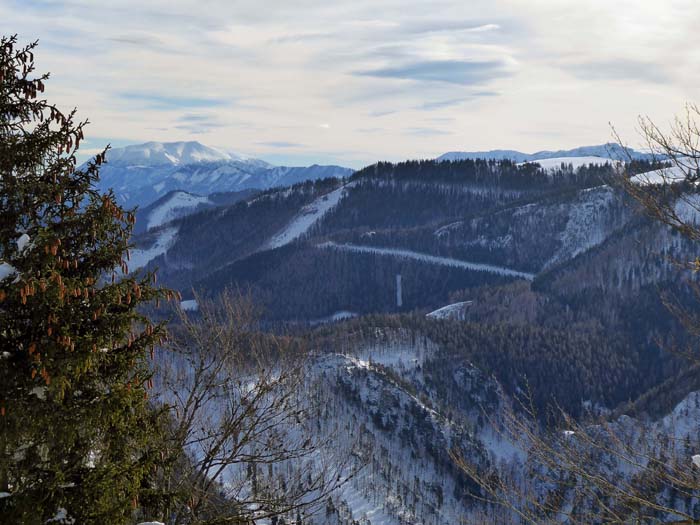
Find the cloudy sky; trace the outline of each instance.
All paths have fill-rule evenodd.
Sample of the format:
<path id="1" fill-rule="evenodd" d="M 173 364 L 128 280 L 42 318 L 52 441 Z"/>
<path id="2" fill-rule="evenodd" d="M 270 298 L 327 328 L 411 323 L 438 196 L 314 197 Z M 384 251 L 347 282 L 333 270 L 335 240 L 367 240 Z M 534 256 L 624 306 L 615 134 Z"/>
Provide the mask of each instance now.
<path id="1" fill-rule="evenodd" d="M 632 145 L 637 144 L 636 117 L 642 113 L 665 123 L 689 101 L 700 102 L 700 2 L 696 0 L 283 0 L 64 0 L 0 0 L 0 33 L 17 33 L 23 42 L 39 38 L 38 67 L 52 73 L 47 95 L 62 106 L 78 106 L 81 116 L 91 119 L 89 147 L 149 141 L 193 140 L 285 164 L 336 163 L 357 167 L 379 160 L 433 157 L 447 151 L 507 148 L 534 151 L 608 142 L 612 122 Z"/>

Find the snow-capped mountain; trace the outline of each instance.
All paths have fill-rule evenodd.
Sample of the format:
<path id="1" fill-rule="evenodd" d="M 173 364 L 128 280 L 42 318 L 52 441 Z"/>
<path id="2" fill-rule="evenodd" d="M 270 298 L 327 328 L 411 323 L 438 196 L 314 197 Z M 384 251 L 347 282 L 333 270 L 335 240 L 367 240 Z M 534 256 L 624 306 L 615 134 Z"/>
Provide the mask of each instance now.
<path id="1" fill-rule="evenodd" d="M 568 150 L 549 151 L 545 150 L 530 154 L 514 150 L 497 150 L 470 152 L 455 151 L 446 153 L 438 157 L 437 161 L 453 161 L 478 158 L 490 160 L 497 160 L 508 159 L 518 163 L 531 162 L 548 159 L 556 159 L 560 162 L 577 164 L 577 159 L 584 157 L 592 157 L 596 159 L 609 159 L 613 161 L 622 160 L 628 160 L 628 153 L 634 160 L 651 160 L 652 155 L 630 149 L 626 153 L 618 144 L 612 143 L 599 145 L 578 147 Z"/>
<path id="2" fill-rule="evenodd" d="M 141 166 L 178 165 L 205 162 L 241 161 L 243 162 L 251 160 L 243 156 L 213 148 L 194 141 L 162 143 L 153 141 L 142 144 L 132 145 L 110 150 L 108 157 L 110 164 L 125 166 Z M 262 165 L 268 165 L 264 162 L 252 160 L 252 162 L 258 162 Z"/>
<path id="3" fill-rule="evenodd" d="M 271 165 L 263 161 L 216 149 L 194 142 L 175 142 L 171 143 L 150 142 L 143 144 L 111 149 L 107 155 L 107 163 L 101 168 L 99 186 L 103 190 L 113 189 L 122 204 L 128 207 L 147 205 L 174 190 L 180 190 L 205 196 L 214 193 L 239 191 L 249 189 L 264 189 L 289 185 L 306 180 L 314 180 L 332 177 L 346 178 L 354 172 L 350 169 L 337 166 L 288 167 Z"/>

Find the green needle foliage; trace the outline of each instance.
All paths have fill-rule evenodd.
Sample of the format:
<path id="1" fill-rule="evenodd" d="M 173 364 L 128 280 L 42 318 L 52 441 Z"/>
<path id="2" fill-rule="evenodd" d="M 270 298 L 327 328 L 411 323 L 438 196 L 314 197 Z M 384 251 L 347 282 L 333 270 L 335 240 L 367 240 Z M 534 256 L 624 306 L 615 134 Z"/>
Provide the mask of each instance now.
<path id="1" fill-rule="evenodd" d="M 77 523 L 129 523 L 158 458 L 157 437 L 152 430 L 156 417 L 147 400 L 150 381 L 148 353 L 163 336 L 163 325 L 153 325 L 138 310 L 139 305 L 171 295 L 156 286 L 154 273 L 137 278 L 128 275 L 128 247 L 135 215 L 120 208 L 112 194 L 100 195 L 94 187 L 107 149 L 82 169 L 77 169 L 76 155 L 87 121 L 77 123 L 75 110 L 66 114 L 42 98 L 48 75 L 33 77 L 35 43 L 19 48 L 15 37 L 0 38 L 0 493 L 0 514 L 3 523 L 41 524 L 63 512 Z"/>

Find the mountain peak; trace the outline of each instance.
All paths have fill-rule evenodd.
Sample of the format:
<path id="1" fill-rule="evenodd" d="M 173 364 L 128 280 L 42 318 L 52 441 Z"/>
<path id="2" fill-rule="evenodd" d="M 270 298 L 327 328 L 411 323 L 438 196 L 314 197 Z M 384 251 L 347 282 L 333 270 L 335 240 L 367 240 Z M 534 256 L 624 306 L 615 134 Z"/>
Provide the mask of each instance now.
<path id="1" fill-rule="evenodd" d="M 107 155 L 107 159 L 111 164 L 137 166 L 171 166 L 207 162 L 237 161 L 244 160 L 244 157 L 207 146 L 195 141 L 165 142 L 158 142 L 153 141 L 145 143 L 127 146 L 110 150 Z"/>

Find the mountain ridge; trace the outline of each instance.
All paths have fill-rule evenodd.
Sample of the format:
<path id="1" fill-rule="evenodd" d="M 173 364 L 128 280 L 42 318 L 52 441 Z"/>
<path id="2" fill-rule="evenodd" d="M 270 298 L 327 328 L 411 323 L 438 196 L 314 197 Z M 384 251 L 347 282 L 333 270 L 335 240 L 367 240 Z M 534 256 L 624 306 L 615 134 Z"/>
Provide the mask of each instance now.
<path id="1" fill-rule="evenodd" d="M 544 150 L 533 153 L 525 153 L 517 150 L 501 149 L 471 152 L 465 151 L 451 151 L 437 157 L 437 161 L 450 161 L 480 158 L 491 160 L 499 160 L 508 159 L 517 162 L 529 162 L 554 158 L 587 157 L 599 157 L 614 160 L 627 160 L 627 153 L 635 160 L 653 160 L 653 155 L 628 148 L 626 152 L 618 143 L 606 143 L 600 145 L 582 146 L 566 150 Z"/>
<path id="2" fill-rule="evenodd" d="M 205 196 L 215 193 L 237 192 L 254 189 L 261 190 L 291 185 L 309 180 L 317 180 L 327 178 L 347 178 L 355 171 L 351 169 L 335 165 L 318 165 L 293 167 L 272 165 L 264 161 L 206 146 L 198 142 L 185 142 L 149 142 L 111 149 L 107 154 L 106 162 L 102 167 L 98 186 L 101 191 L 113 190 L 122 205 L 129 207 L 148 205 L 175 190 Z"/>

